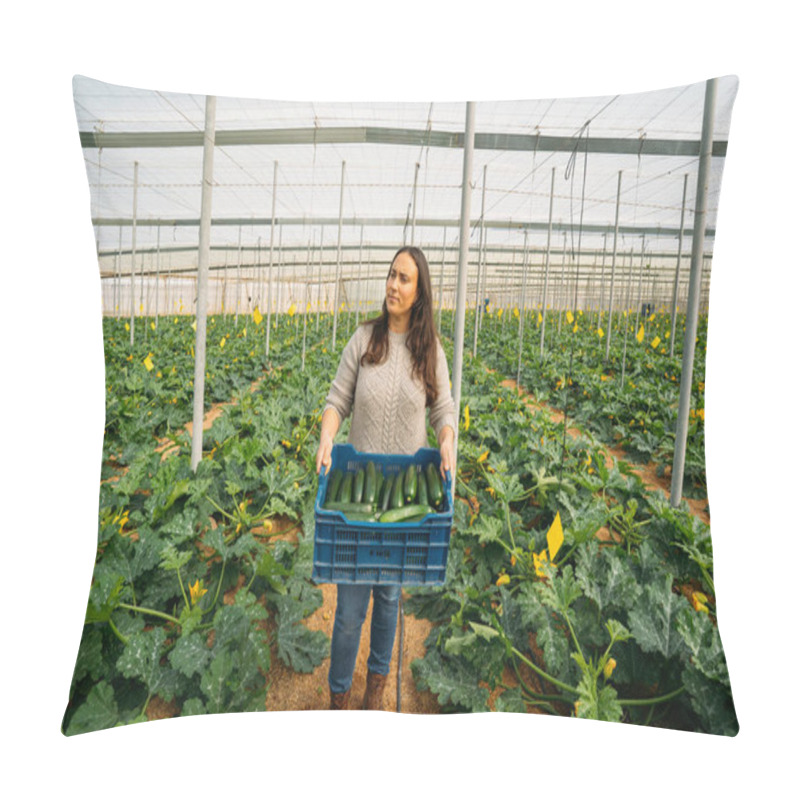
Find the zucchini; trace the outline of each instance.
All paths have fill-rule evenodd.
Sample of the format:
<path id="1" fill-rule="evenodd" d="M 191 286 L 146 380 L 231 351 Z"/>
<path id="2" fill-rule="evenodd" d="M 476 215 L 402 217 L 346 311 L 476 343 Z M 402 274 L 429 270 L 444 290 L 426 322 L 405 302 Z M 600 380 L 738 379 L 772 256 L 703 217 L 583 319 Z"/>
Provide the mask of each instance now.
<path id="1" fill-rule="evenodd" d="M 412 503 L 416 497 L 417 491 L 417 476 L 416 467 L 414 464 L 410 464 L 405 471 L 405 475 L 403 483 L 403 496 L 406 503 Z"/>
<path id="2" fill-rule="evenodd" d="M 429 506 L 418 504 L 413 504 L 385 511 L 379 516 L 378 521 L 382 523 L 391 523 L 395 522 L 408 521 L 412 518 L 420 518 L 424 515 L 435 512 Z"/>
<path id="3" fill-rule="evenodd" d="M 370 461 L 367 465 L 365 471 L 364 488 L 361 500 L 372 504 L 375 500 L 376 486 L 376 472 L 374 463 Z"/>
<path id="4" fill-rule="evenodd" d="M 399 472 L 395 477 L 394 484 L 392 488 L 390 503 L 390 509 L 396 509 L 403 506 L 403 492 L 404 476 L 402 472 Z"/>
<path id="5" fill-rule="evenodd" d="M 428 487 L 428 495 L 430 504 L 440 509 L 443 502 L 443 491 L 441 478 L 433 463 L 429 462 L 425 471 Z"/>
<path id="6" fill-rule="evenodd" d="M 348 472 L 344 475 L 340 489 L 340 492 L 336 499 L 339 502 L 343 502 L 348 503 L 352 501 L 352 489 L 354 476 L 352 472 Z"/>
<path id="7" fill-rule="evenodd" d="M 393 475 L 387 475 L 383 487 L 383 491 L 379 507 L 383 512 L 389 509 L 395 480 Z"/>
<path id="8" fill-rule="evenodd" d="M 424 474 L 420 474 L 418 478 L 418 484 L 416 502 L 418 504 L 425 505 L 429 505 L 428 497 L 427 480 Z"/>
<path id="9" fill-rule="evenodd" d="M 365 479 L 365 473 L 362 468 L 358 468 L 355 473 L 353 485 L 353 490 L 352 501 L 358 503 L 362 502 Z"/>
<path id="10" fill-rule="evenodd" d="M 373 504 L 350 502 L 331 502 L 325 504 L 323 507 L 324 510 L 337 511 L 342 511 L 347 517 L 350 513 L 375 514 L 375 508 Z"/>
<path id="11" fill-rule="evenodd" d="M 384 484 L 384 477 L 382 472 L 376 467 L 376 484 L 374 502 L 375 500 L 376 505 L 380 506 Z"/>
<path id="12" fill-rule="evenodd" d="M 329 478 L 327 494 L 327 500 L 332 500 L 337 497 L 337 494 L 339 490 L 343 476 L 342 470 L 336 468 L 331 471 Z"/>

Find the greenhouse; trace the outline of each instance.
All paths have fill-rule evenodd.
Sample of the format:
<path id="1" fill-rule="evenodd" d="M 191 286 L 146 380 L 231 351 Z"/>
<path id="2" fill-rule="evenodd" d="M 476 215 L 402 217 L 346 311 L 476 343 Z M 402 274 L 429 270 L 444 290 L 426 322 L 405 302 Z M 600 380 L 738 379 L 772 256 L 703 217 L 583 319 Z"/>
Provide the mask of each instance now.
<path id="1" fill-rule="evenodd" d="M 79 76 L 74 79 L 75 108 L 90 190 L 101 289 L 107 390 L 97 558 L 64 729 L 67 735 L 157 718 L 236 711 L 324 708 L 338 585 L 362 582 L 358 572 L 320 573 L 321 530 L 334 478 L 316 474 L 326 400 L 348 343 L 366 320 L 382 314 L 398 248 L 419 247 L 428 261 L 434 324 L 447 360 L 455 414 L 454 463 L 442 507 L 413 490 L 406 502 L 431 511 L 407 525 L 337 513 L 334 553 L 349 535 L 382 537 L 355 555 L 403 552 L 398 558 L 434 558 L 432 537 L 442 534 L 445 550 L 438 577 L 401 563 L 403 578 L 378 570 L 372 583 L 403 586 L 385 710 L 427 713 L 506 711 L 580 717 L 725 735 L 739 730 L 716 615 L 704 448 L 705 353 L 716 214 L 737 80 L 730 77 L 643 94 L 514 102 L 312 103 L 174 94 L 112 85 Z M 366 454 L 363 471 L 379 473 L 376 501 L 396 466 L 388 454 Z M 364 692 L 369 633 L 366 625 L 352 686 Z M 351 430 L 348 418 L 335 435 L 340 454 Z M 437 455 L 441 442 L 429 421 L 428 446 Z"/>

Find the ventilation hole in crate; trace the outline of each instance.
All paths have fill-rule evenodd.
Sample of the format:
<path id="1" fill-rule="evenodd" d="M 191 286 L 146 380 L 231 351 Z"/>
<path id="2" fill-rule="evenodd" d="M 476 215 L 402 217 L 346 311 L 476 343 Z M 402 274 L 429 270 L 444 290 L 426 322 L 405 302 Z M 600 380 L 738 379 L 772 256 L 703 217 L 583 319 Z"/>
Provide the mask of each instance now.
<path id="1" fill-rule="evenodd" d="M 406 565 L 421 566 L 425 566 L 427 558 L 427 548 L 409 547 L 406 552 L 406 557 L 405 561 Z"/>
<path id="2" fill-rule="evenodd" d="M 337 564 L 356 564 L 356 558 L 357 548 L 354 546 L 341 546 L 336 549 L 335 560 Z"/>

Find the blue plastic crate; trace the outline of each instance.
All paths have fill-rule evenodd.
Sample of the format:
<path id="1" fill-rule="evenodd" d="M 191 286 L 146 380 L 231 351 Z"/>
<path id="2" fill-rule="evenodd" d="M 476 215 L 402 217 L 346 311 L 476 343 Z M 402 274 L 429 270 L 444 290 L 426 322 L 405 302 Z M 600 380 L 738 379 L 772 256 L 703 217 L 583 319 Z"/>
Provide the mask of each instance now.
<path id="1" fill-rule="evenodd" d="M 412 463 L 423 467 L 432 462 L 438 471 L 440 464 L 440 452 L 433 448 L 422 448 L 412 455 L 360 453 L 351 444 L 336 444 L 332 450 L 331 468 L 320 477 L 315 506 L 315 534 L 312 579 L 319 583 L 440 585 L 444 583 L 453 517 L 452 483 L 449 473 L 445 482 L 445 499 L 441 512 L 430 514 L 416 522 L 380 523 L 349 520 L 340 512 L 323 509 L 330 471 L 337 468 L 344 472 L 354 471 L 372 461 L 385 477 L 403 471 Z"/>

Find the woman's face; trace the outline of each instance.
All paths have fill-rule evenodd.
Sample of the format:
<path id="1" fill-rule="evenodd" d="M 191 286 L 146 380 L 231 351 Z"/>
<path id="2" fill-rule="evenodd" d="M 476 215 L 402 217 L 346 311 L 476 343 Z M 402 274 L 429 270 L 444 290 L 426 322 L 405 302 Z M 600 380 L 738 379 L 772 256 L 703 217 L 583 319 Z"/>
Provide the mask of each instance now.
<path id="1" fill-rule="evenodd" d="M 398 254 L 391 266 L 386 285 L 386 304 L 389 315 L 397 319 L 406 320 L 410 318 L 411 308 L 417 297 L 418 279 L 418 268 L 413 258 L 407 252 Z"/>

